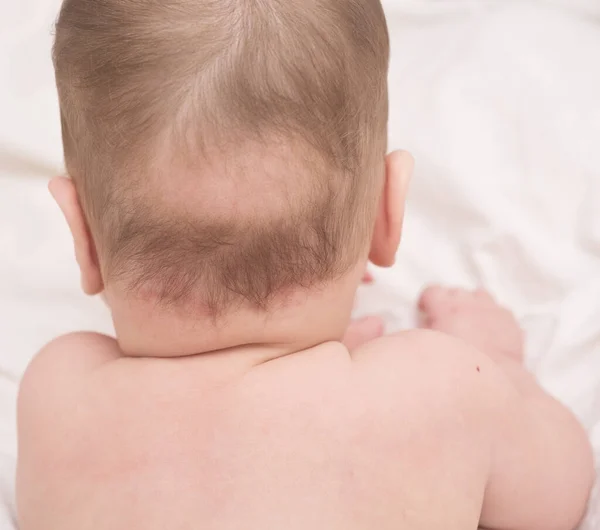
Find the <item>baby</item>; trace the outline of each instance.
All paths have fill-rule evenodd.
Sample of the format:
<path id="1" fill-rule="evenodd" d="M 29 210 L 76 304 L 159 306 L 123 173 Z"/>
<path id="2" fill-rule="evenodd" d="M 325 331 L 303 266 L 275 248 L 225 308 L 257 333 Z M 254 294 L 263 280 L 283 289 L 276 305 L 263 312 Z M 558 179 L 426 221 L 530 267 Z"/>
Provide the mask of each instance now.
<path id="1" fill-rule="evenodd" d="M 65 0 L 57 24 L 54 56 L 69 179 L 57 178 L 49 186 L 71 229 L 85 293 L 103 295 L 112 312 L 117 339 L 82 332 L 58 338 L 43 349 L 25 373 L 18 403 L 19 449 L 17 490 L 20 530 L 476 530 L 571 530 L 582 518 L 593 477 L 590 445 L 575 418 L 541 389 L 523 367 L 523 337 L 514 318 L 486 293 L 430 287 L 419 301 L 429 328 L 380 338 L 379 321 L 369 319 L 353 326 L 344 344 L 355 292 L 369 260 L 380 266 L 392 266 L 401 235 L 404 199 L 412 169 L 412 157 L 400 151 L 386 156 L 388 36 L 380 0 Z"/>

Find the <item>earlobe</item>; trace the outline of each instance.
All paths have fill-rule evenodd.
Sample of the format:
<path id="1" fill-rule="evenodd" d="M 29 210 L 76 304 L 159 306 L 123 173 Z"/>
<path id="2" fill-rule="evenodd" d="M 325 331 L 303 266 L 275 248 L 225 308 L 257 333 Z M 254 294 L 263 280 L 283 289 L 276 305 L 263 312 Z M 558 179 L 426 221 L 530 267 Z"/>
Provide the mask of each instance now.
<path id="1" fill-rule="evenodd" d="M 369 259 L 376 265 L 383 267 L 389 267 L 395 263 L 396 253 L 400 243 L 402 233 L 404 213 L 404 206 L 409 184 L 414 168 L 414 159 L 407 151 L 395 151 L 386 157 L 386 177 L 378 211 Z"/>
<path id="2" fill-rule="evenodd" d="M 60 208 L 67 222 L 73 238 L 76 259 L 81 272 L 82 290 L 89 295 L 96 295 L 103 291 L 104 287 L 100 269 L 95 245 L 90 233 L 79 199 L 76 189 L 71 179 L 64 177 L 55 177 L 49 184 L 49 191 Z"/>

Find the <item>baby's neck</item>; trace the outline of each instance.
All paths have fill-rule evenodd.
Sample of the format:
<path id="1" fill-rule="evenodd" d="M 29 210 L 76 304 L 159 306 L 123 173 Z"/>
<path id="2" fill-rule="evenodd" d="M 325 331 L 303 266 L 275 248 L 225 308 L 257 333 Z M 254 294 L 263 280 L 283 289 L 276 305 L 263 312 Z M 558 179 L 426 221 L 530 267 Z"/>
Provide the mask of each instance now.
<path id="1" fill-rule="evenodd" d="M 310 348 L 322 343 L 341 340 L 348 325 L 358 281 L 352 276 L 318 291 L 302 292 L 291 302 L 265 312 L 254 311 L 247 309 L 228 313 L 216 320 L 210 315 L 197 315 L 189 316 L 182 312 L 159 308 L 142 302 L 120 302 L 114 297 L 110 302 L 118 341 L 124 354 L 128 356 L 170 358 L 243 351 L 247 359 L 255 358 L 258 363 Z"/>

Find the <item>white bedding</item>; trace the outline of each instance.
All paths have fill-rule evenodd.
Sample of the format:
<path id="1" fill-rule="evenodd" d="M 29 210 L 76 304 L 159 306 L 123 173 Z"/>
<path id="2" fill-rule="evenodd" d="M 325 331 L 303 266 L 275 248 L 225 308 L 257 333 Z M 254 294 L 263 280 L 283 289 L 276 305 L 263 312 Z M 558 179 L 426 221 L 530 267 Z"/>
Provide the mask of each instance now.
<path id="1" fill-rule="evenodd" d="M 386 0 L 392 40 L 390 147 L 410 149 L 419 162 L 410 199 L 403 247 L 395 269 L 376 272 L 378 284 L 359 293 L 359 313 L 384 312 L 392 329 L 411 325 L 414 298 L 424 284 L 433 281 L 470 286 L 483 283 L 518 313 L 528 333 L 528 362 L 548 389 L 574 409 L 589 430 L 600 458 L 600 147 L 600 1 L 592 0 L 487 1 L 483 0 Z M 59 0 L 22 0 L 0 3 L 0 329 L 0 530 L 14 529 L 15 398 L 18 380 L 30 358 L 46 341 L 63 332 L 80 329 L 111 331 L 110 321 L 102 305 L 81 296 L 68 233 L 45 189 L 47 177 L 61 169 L 60 134 L 50 60 L 51 26 Z M 600 497 L 593 504 L 584 529 L 600 529 Z"/>

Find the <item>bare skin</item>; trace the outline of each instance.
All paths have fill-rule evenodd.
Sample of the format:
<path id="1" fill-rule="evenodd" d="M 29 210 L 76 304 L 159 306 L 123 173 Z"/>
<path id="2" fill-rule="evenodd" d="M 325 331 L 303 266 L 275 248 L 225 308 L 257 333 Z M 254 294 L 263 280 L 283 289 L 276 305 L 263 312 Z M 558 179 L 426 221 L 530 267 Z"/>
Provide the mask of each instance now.
<path id="1" fill-rule="evenodd" d="M 522 367 L 523 343 L 521 331 L 511 314 L 498 306 L 487 293 L 433 288 L 425 292 L 419 305 L 430 328 L 372 340 L 351 351 L 335 341 L 270 359 L 260 347 L 240 347 L 214 353 L 171 359 L 125 357 L 112 338 L 84 333 L 62 337 L 51 344 L 34 360 L 23 381 L 19 402 L 19 437 L 18 498 L 21 530 L 193 530 L 374 530 L 466 530 L 481 527 L 502 530 L 572 530 L 583 515 L 592 480 L 591 451 L 584 432 L 568 411 L 547 395 Z"/>

